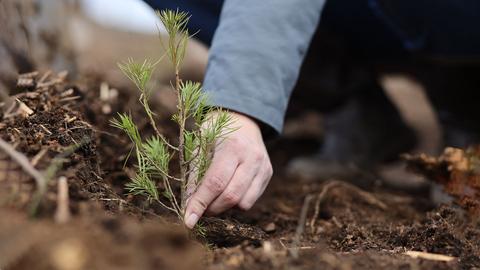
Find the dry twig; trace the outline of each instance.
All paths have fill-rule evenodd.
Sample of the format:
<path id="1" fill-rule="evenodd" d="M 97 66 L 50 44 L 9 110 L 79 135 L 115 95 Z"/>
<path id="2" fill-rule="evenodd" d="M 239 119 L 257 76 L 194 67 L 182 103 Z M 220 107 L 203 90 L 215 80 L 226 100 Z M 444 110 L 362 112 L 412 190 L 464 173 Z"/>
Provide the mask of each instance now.
<path id="1" fill-rule="evenodd" d="M 85 137 L 78 143 L 74 145 L 67 147 L 63 153 L 61 153 L 55 157 L 47 168 L 44 173 L 44 187 L 41 189 L 39 188 L 32 198 L 30 209 L 30 213 L 32 216 L 36 214 L 38 208 L 47 190 L 48 183 L 62 167 L 64 162 L 68 161 L 65 159 L 72 154 L 78 149 L 83 146 L 89 143 L 92 139 Z"/>
<path id="2" fill-rule="evenodd" d="M 439 254 L 431 253 L 416 251 L 408 251 L 404 253 L 406 255 L 413 258 L 417 258 L 435 261 L 438 261 L 449 262 L 457 258 L 455 257 Z"/>
<path id="3" fill-rule="evenodd" d="M 46 148 L 41 149 L 32 159 L 31 162 L 32 166 L 37 166 L 38 162 L 43 158 L 48 151 L 48 149 Z"/>
<path id="4" fill-rule="evenodd" d="M 68 185 L 67 178 L 63 176 L 61 176 L 58 180 L 58 185 L 57 204 L 57 208 L 55 214 L 55 221 L 58 223 L 63 224 L 69 221 L 71 216 L 70 210 L 69 207 L 69 198 Z"/>
<path id="5" fill-rule="evenodd" d="M 39 78 L 38 83 L 42 83 L 52 75 L 52 71 L 50 70 L 48 70 L 48 71 L 44 73 L 40 79 Z"/>
<path id="6" fill-rule="evenodd" d="M 300 216 L 296 230 L 295 237 L 294 235 L 293 248 L 289 249 L 293 258 L 298 259 L 298 254 L 299 246 L 302 234 L 303 234 L 307 215 L 309 206 L 311 201 L 313 197 L 313 195 L 307 195 L 304 200 L 304 202 L 301 211 Z"/>
<path id="7" fill-rule="evenodd" d="M 40 172 L 34 168 L 26 156 L 19 152 L 15 150 L 12 146 L 2 139 L 0 137 L 0 149 L 14 160 L 17 164 L 21 166 L 22 169 L 32 177 L 33 177 L 36 183 L 38 190 L 44 193 L 46 189 L 46 180 L 44 176 Z"/>

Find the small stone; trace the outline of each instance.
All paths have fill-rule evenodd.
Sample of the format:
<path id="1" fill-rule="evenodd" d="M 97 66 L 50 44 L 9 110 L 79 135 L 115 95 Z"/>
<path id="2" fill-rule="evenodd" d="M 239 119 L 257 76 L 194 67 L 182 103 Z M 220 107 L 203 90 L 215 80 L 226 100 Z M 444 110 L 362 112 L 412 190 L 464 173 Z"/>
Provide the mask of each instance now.
<path id="1" fill-rule="evenodd" d="M 273 247 L 272 243 L 269 241 L 264 241 L 262 245 L 264 253 L 267 254 L 272 254 L 274 250 Z"/>
<path id="2" fill-rule="evenodd" d="M 112 111 L 112 109 L 110 105 L 109 104 L 105 104 L 103 105 L 102 105 L 101 109 L 103 114 L 110 114 Z"/>
<path id="3" fill-rule="evenodd" d="M 274 222 L 271 222 L 269 223 L 264 226 L 263 225 L 263 230 L 268 233 L 271 233 L 275 231 L 276 230 L 276 226 Z"/>

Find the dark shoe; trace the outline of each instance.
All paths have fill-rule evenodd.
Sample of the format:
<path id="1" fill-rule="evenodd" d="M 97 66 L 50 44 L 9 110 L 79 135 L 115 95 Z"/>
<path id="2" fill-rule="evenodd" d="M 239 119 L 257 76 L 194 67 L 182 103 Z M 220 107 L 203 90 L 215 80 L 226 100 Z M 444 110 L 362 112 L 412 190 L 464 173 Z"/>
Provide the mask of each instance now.
<path id="1" fill-rule="evenodd" d="M 371 83 L 356 91 L 356 94 L 341 108 L 335 112 L 325 116 L 325 134 L 323 146 L 320 150 L 318 156 L 320 159 L 329 160 L 346 163 L 354 163 L 361 167 L 369 167 L 380 162 L 393 160 L 397 159 L 399 154 L 411 150 L 416 144 L 416 136 L 412 129 L 407 126 L 403 121 L 398 111 L 392 103 L 385 95 L 381 87 L 375 83 Z"/>
<path id="2" fill-rule="evenodd" d="M 303 178 L 325 180 L 331 178 L 349 179 L 354 178 L 369 182 L 375 181 L 379 178 L 371 172 L 379 164 L 386 161 L 396 160 L 400 154 L 407 152 L 416 146 L 416 137 L 413 131 L 404 124 L 397 110 L 384 94 L 382 89 L 376 84 L 372 84 L 363 90 L 359 90 L 357 95 L 346 103 L 340 110 L 326 116 L 324 143 L 317 154 L 311 157 L 304 157 L 295 159 L 288 165 L 288 172 Z"/>

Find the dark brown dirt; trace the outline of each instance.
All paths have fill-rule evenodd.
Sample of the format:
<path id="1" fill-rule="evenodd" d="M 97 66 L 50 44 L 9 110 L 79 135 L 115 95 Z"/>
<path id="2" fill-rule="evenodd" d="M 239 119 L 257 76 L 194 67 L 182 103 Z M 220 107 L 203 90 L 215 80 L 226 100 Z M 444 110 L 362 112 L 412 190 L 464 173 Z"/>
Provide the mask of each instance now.
<path id="1" fill-rule="evenodd" d="M 24 154 L 31 160 L 36 162 L 36 169 L 45 170 L 51 165 L 53 159 L 63 158 L 61 166 L 66 170 L 60 170 L 59 174 L 68 177 L 71 188 L 70 194 L 73 200 L 72 208 L 77 209 L 77 202 L 85 201 L 94 197 L 100 198 L 109 191 L 99 180 L 100 176 L 96 152 L 95 134 L 78 109 L 78 101 L 84 97 L 74 88 L 69 87 L 60 82 L 65 79 L 61 76 L 52 76 L 48 78 L 52 83 L 44 87 L 39 87 L 33 92 L 26 91 L 12 97 L 17 100 L 12 107 L 6 109 L 6 113 L 3 118 L 0 136 L 6 141 L 11 143 L 16 150 Z M 52 205 L 54 201 L 56 185 L 55 181 L 50 181 L 49 189 L 51 193 L 46 195 L 44 204 L 39 210 L 50 214 L 53 210 Z M 19 203 L 14 201 L 11 204 L 24 209 L 30 202 L 30 198 Z M 32 115 L 25 115 L 20 104 L 24 104 L 32 111 Z M 4 184 L 9 185 L 14 185 L 14 179 L 10 179 L 4 175 L 2 179 L 7 180 Z M 32 182 L 21 187 L 28 190 L 33 190 Z M 67 155 L 71 148 L 75 148 L 74 152 Z M 53 82 L 58 80 L 58 84 Z"/>
<path id="2" fill-rule="evenodd" d="M 0 206 L 0 268 L 9 269 L 50 269 L 271 269 L 480 269 L 480 222 L 456 205 L 433 208 L 427 199 L 428 194 L 412 195 L 392 191 L 377 185 L 366 191 L 344 182 L 307 182 L 286 177 L 282 169 L 290 158 L 301 149 L 308 149 L 306 142 L 282 141 L 271 144 L 270 151 L 276 172 L 268 191 L 251 211 L 244 212 L 234 209 L 221 216 L 224 222 L 204 220 L 206 227 L 213 226 L 207 233 L 211 246 L 191 239 L 181 226 L 175 225 L 170 215 L 154 205 L 150 205 L 142 199 L 126 195 L 123 188 L 129 176 L 131 164 L 124 161 L 131 147 L 122 133 L 108 126 L 108 121 L 118 112 L 129 111 L 147 134 L 149 129 L 134 96 L 119 88 L 117 98 L 102 100 L 99 96 L 99 80 L 90 78 L 72 91 L 79 99 L 62 102 L 60 95 L 72 87 L 59 83 L 45 91 L 23 92 L 18 98 L 35 112 L 28 116 L 17 116 L 2 120 L 0 136 L 14 145 L 31 159 L 45 148 L 47 152 L 36 167 L 43 170 L 57 156 L 70 146 L 87 137 L 88 142 L 71 154 L 57 175 L 66 175 L 69 181 L 70 202 L 73 218 L 64 225 L 54 223 L 51 219 L 56 206 L 56 185 L 54 180 L 36 220 L 27 220 L 25 208 L 30 200 L 9 201 Z M 456 258 L 449 262 L 413 258 L 404 254 L 411 250 L 448 255 Z M 296 231 L 302 206 L 307 195 L 313 196 L 308 208 L 304 233 L 296 241 Z M 160 121 L 166 133 L 173 137 L 175 132 L 165 111 L 158 111 Z M 0 180 L 0 196 L 8 195 L 7 184 L 19 184 L 19 179 Z M 36 186 L 27 178 L 21 182 L 29 188 L 20 189 L 19 193 L 29 197 Z M 319 195 L 323 193 L 318 208 L 316 204 Z M 48 129 L 53 134 L 47 134 L 42 126 Z"/>
<path id="3" fill-rule="evenodd" d="M 78 218 L 64 225 L 59 225 L 46 220 L 33 223 L 20 214 L 7 211 L 0 211 L 2 218 L 0 222 L 0 264 L 10 269 L 128 269 L 190 269 L 202 264 L 206 255 L 205 250 L 201 245 L 191 241 L 181 227 L 156 221 L 140 223 L 128 218 L 114 217 L 102 215 L 91 215 L 87 218 Z"/>

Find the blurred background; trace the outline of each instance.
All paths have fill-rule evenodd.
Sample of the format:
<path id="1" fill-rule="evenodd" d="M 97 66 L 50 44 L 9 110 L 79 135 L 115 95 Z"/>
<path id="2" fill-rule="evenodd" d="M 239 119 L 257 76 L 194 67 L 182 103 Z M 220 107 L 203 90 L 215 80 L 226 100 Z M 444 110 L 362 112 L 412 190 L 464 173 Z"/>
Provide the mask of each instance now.
<path id="1" fill-rule="evenodd" d="M 72 79 L 91 77 L 98 78 L 117 88 L 133 88 L 117 68 L 117 63 L 128 58 L 139 60 L 147 58 L 155 59 L 162 55 L 162 48 L 159 40 L 163 35 L 154 11 L 141 0 L 19 0 L 17 1 L 0 1 L 0 24 L 4 27 L 0 28 L 0 58 L 6 60 L 0 61 L 0 91 L 8 93 L 10 89 L 15 89 L 17 74 L 37 70 L 51 70 L 55 71 L 68 70 Z M 405 121 L 416 133 L 419 138 L 416 151 L 433 154 L 438 153 L 440 146 L 441 134 L 436 116 L 425 96 L 422 85 L 410 77 L 402 74 L 390 74 L 380 76 L 379 80 L 387 95 L 400 110 Z M 317 140 L 322 137 L 322 114 L 304 105 L 301 99 L 308 100 L 311 95 L 294 96 L 291 105 L 292 110 L 287 116 L 284 137 L 295 139 L 313 138 Z M 206 47 L 199 42 L 193 41 L 189 45 L 183 71 L 185 78 L 201 81 L 207 64 L 208 52 Z M 167 91 L 172 72 L 170 66 L 163 64 L 158 66 L 155 79 L 158 85 L 158 92 L 160 103 L 167 108 L 174 110 L 174 98 L 171 91 Z M 384 171 L 385 174 L 404 182 L 403 167 L 395 166 Z M 301 93 L 312 93 L 317 89 L 305 89 L 309 86 L 301 85 L 302 89 Z"/>
<path id="2" fill-rule="evenodd" d="M 306 269 L 329 266 L 333 269 L 379 268 L 396 269 L 428 267 L 427 261 L 409 260 L 402 252 L 409 250 L 427 251 L 457 257 L 461 267 L 478 266 L 479 223 L 466 226 L 473 219 L 453 207 L 434 208 L 435 204 L 452 200 L 442 192 L 442 187 L 405 170 L 406 162 L 398 157 L 404 152 L 438 155 L 448 143 L 443 135 L 456 130 L 445 124 L 440 110 L 434 110 L 428 97 L 437 96 L 472 110 L 471 118 L 477 123 L 478 92 L 480 65 L 422 59 L 410 66 L 416 71 L 369 63 L 376 52 L 369 51 L 361 58 L 329 38 L 314 36 L 311 48 L 317 48 L 320 54 L 306 59 L 290 103 L 282 135 L 268 140 L 267 146 L 275 173 L 267 192 L 251 211 L 244 213 L 234 209 L 225 215 L 225 220 L 238 219 L 239 224 L 252 224 L 267 233 L 269 238 L 257 249 L 244 242 L 232 248 L 202 248 L 202 252 L 188 241 L 184 232 L 172 233 L 170 220 L 160 208 L 125 192 L 125 183 L 134 176 L 134 159 L 128 160 L 132 149 L 127 137 L 108 122 L 119 112 L 130 113 L 144 136 L 153 132 L 139 103 L 136 88 L 120 71 L 116 64 L 131 58 L 137 61 L 160 58 L 164 52 L 160 43 L 166 37 L 153 10 L 142 0 L 0 0 L 0 129 L 14 146 L 34 162 L 50 163 L 62 148 L 67 133 L 92 136 L 92 142 L 61 173 L 68 177 L 67 199 L 57 202 L 57 183 L 52 181 L 39 231 L 27 224 L 38 220 L 22 218 L 26 211 L 15 209 L 26 204 L 34 189 L 28 178 L 18 180 L 10 172 L 23 172 L 19 167 L 12 167 L 10 159 L 0 156 L 0 185 L 0 205 L 11 200 L 16 219 L 0 213 L 0 269 L 11 260 L 16 263 L 12 269 L 83 269 L 148 269 L 171 268 L 168 263 L 200 266 L 197 260 L 219 266 L 208 269 L 271 269 L 276 267 Z M 461 190 L 462 201 L 473 190 L 459 181 L 469 163 L 478 165 L 480 149 L 467 163 L 464 151 L 453 151 L 452 160 L 421 155 L 410 163 L 425 166 L 436 181 L 449 184 L 445 177 L 454 179 L 450 189 Z M 174 138 L 178 131 L 170 117 L 176 109 L 176 97 L 170 86 L 173 70 L 166 60 L 157 66 L 154 76 L 155 94 L 150 101 L 165 135 Z M 208 60 L 208 48 L 199 41 L 193 40 L 189 43 L 181 76 L 185 80 L 202 81 Z M 56 99 L 56 111 L 30 116 L 36 121 L 25 121 L 30 113 L 6 121 L 3 114 L 12 100 L 10 96 L 25 95 L 18 103 L 18 112 L 33 105 L 44 113 L 43 104 Z M 19 74 L 38 71 L 37 75 L 55 82 L 58 72 L 68 70 L 68 79 L 50 87 L 32 87 L 36 94 L 30 99 L 30 87 L 18 86 Z M 367 158 L 379 156 L 391 148 L 395 151 L 390 159 L 373 159 L 366 170 L 351 161 L 319 159 L 320 150 L 331 149 L 330 154 L 344 153 L 348 157 L 364 153 Z M 357 27 L 350 27 L 351 19 L 361 28 L 363 21 L 352 18 L 359 13 L 354 4 L 374 1 L 341 0 L 326 2 L 349 8 L 341 19 L 347 19 L 347 28 L 366 41 L 377 38 L 376 31 L 364 37 Z M 56 206 L 69 201 L 73 220 L 66 225 L 49 223 Z M 226 225 L 211 234 L 222 241 L 230 241 L 230 233 L 256 232 Z M 383 1 L 395 4 L 427 4 L 427 14 L 436 10 L 425 1 Z M 306 249 L 299 261 L 286 254 L 301 247 Z M 451 21 L 440 19 L 447 24 L 460 18 L 452 9 L 445 9 Z M 392 110 L 384 110 L 384 103 L 395 110 L 393 125 L 387 122 Z M 453 269 L 447 264 L 432 264 L 431 269 Z M 479 183 L 479 170 L 465 175 Z M 327 148 L 330 137 L 339 148 Z M 396 149 L 409 139 L 409 149 Z M 447 43 L 460 42 L 446 34 Z M 480 125 L 473 133 L 480 140 Z M 363 40 L 347 44 L 356 48 Z M 381 103 L 371 92 L 382 95 Z M 332 104 L 330 111 L 319 107 Z M 477 191 L 474 205 L 480 205 Z M 313 197 L 317 204 L 308 208 Z M 83 267 L 90 263 L 98 267 Z"/>
<path id="3" fill-rule="evenodd" d="M 71 76 L 75 76 L 87 74 L 95 74 L 115 83 L 125 83 L 115 64 L 128 58 L 141 60 L 145 58 L 159 58 L 162 54 L 162 50 L 159 40 L 162 31 L 159 27 L 155 13 L 144 1 L 134 0 L 20 0 L 18 1 L 0 1 L 0 18 L 2 27 L 0 31 L 0 56 L 5 60 L 0 63 L 0 81 L 4 90 L 12 88 L 18 72 L 25 72 L 37 69 L 68 70 Z M 193 76 L 199 77 L 197 69 L 188 69 L 197 62 L 201 60 L 205 63 L 206 59 L 196 60 L 194 51 L 204 49 L 201 45 L 191 42 L 184 72 L 191 72 Z M 169 67 L 161 66 L 156 74 L 161 81 L 168 80 L 166 72 Z"/>

